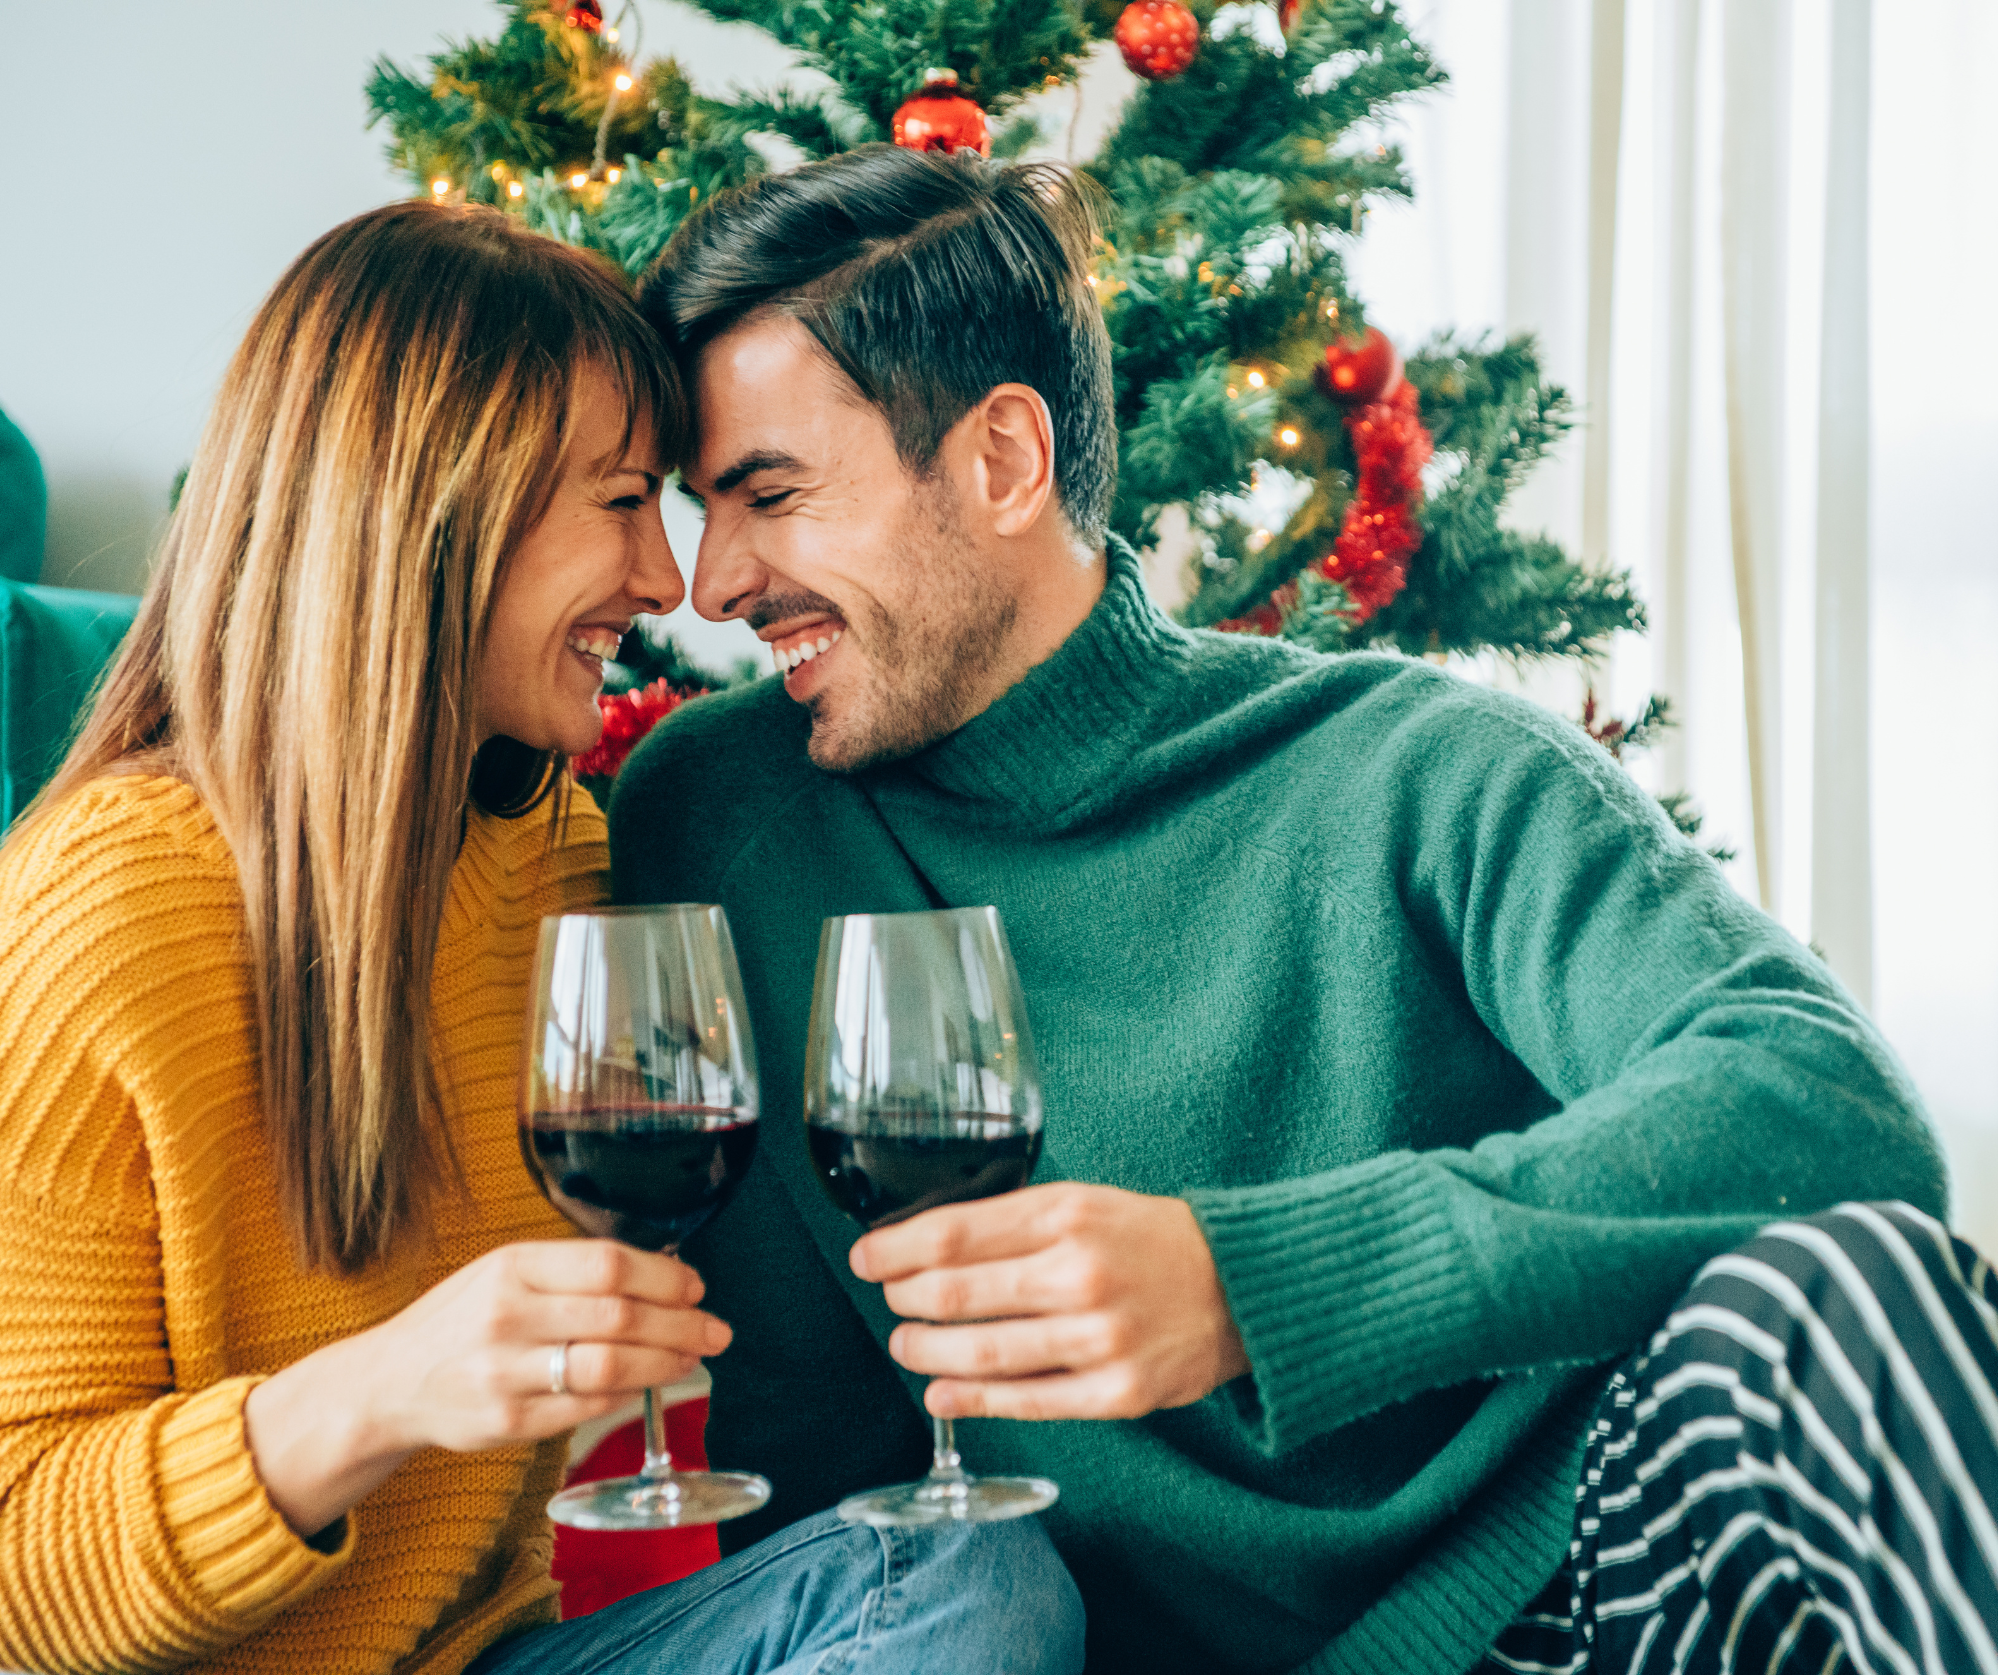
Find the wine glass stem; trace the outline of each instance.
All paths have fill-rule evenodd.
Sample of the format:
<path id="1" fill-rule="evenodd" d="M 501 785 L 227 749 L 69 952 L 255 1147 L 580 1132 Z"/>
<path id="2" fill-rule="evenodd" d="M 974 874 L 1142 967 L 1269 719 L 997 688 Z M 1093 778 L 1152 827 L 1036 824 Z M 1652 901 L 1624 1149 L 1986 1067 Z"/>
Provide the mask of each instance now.
<path id="1" fill-rule="evenodd" d="M 932 1485 L 960 1484 L 966 1481 L 966 1474 L 962 1469 L 960 1457 L 955 1447 L 953 1421 L 948 1418 L 935 1418 L 933 1422 L 934 1438 L 934 1455 L 929 1480 Z"/>
<path id="2" fill-rule="evenodd" d="M 675 1474 L 668 1446 L 664 1415 L 656 1389 L 647 1386 L 643 1394 L 645 1457 L 641 1475 L 648 1479 L 670 1480 Z"/>
<path id="3" fill-rule="evenodd" d="M 646 1387 L 643 1393 L 644 1439 L 644 1462 L 640 1475 L 644 1478 L 671 1481 L 675 1473 L 669 1450 L 664 1414 L 656 1388 Z M 665 1254 L 676 1255 L 677 1250 L 668 1250 Z"/>

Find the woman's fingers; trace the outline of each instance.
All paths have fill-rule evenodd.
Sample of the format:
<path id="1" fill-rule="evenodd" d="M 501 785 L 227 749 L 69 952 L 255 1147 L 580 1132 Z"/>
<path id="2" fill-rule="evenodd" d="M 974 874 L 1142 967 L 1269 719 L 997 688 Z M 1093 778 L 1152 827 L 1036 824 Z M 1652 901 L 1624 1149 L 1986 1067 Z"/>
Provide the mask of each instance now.
<path id="1" fill-rule="evenodd" d="M 693 1306 L 703 1293 L 699 1277 L 676 1259 L 602 1241 L 567 1240 L 520 1244 L 493 1251 L 462 1268 L 369 1335 L 370 1424 L 396 1448 L 438 1445 L 460 1452 L 535 1440 L 602 1413 L 646 1387 L 676 1383 L 731 1341 L 726 1324 Z M 560 1394 L 554 1386 L 555 1355 L 566 1344 Z"/>
<path id="2" fill-rule="evenodd" d="M 660 1388 L 681 1382 L 701 1363 L 699 1355 L 640 1345 L 579 1342 L 570 1344 L 563 1368 L 563 1391 L 559 1398 L 553 1388 L 553 1345 L 519 1352 L 512 1388 L 522 1395 L 550 1397 L 551 1403 L 567 1396 L 582 1399 L 611 1398 L 620 1402 L 648 1388 Z"/>
<path id="3" fill-rule="evenodd" d="M 730 1327 L 712 1315 L 693 1308 L 666 1306 L 624 1295 L 564 1295 L 532 1293 L 519 1298 L 511 1311 L 508 1337 L 531 1344 L 593 1341 L 641 1346 L 695 1356 L 720 1353 L 730 1343 Z"/>
<path id="4" fill-rule="evenodd" d="M 626 1296 L 668 1307 L 693 1307 L 706 1291 L 698 1273 L 671 1255 L 641 1251 L 612 1241 L 579 1239 L 529 1242 L 509 1246 L 494 1254 L 508 1265 L 510 1275 L 524 1290 L 556 1295 Z"/>

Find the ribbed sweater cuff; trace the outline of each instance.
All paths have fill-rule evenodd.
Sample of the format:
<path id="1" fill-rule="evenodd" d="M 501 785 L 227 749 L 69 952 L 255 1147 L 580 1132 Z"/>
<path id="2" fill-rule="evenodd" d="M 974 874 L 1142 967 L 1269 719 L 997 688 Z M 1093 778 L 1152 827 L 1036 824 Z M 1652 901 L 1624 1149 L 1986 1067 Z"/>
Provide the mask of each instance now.
<path id="1" fill-rule="evenodd" d="M 323 1554 L 299 1538 L 272 1504 L 252 1460 L 244 1425 L 244 1404 L 258 1377 L 226 1379 L 168 1406 L 155 1434 L 154 1465 L 161 1518 L 186 1572 L 219 1615 L 253 1626 L 302 1597 L 343 1568 L 354 1546 L 353 1519 L 348 1518 L 339 1547 Z"/>
<path id="2" fill-rule="evenodd" d="M 1264 1450 L 1278 1455 L 1395 1400 L 1462 1376 L 1466 1350 L 1483 1330 L 1483 1315 L 1466 1245 L 1451 1215 L 1440 1172 L 1412 1153 L 1395 1153 L 1320 1175 L 1249 1188 L 1201 1190 L 1186 1194 L 1209 1244 L 1249 1361 Z"/>

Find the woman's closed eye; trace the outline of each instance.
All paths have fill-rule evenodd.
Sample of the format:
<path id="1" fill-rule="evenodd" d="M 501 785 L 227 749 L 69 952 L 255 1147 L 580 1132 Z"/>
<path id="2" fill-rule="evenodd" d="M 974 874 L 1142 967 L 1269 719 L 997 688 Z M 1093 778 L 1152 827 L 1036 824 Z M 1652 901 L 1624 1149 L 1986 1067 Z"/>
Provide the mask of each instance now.
<path id="1" fill-rule="evenodd" d="M 787 488 L 773 491 L 754 497 L 748 502 L 749 508 L 757 510 L 769 509 L 778 505 L 792 496 L 795 491 Z"/>

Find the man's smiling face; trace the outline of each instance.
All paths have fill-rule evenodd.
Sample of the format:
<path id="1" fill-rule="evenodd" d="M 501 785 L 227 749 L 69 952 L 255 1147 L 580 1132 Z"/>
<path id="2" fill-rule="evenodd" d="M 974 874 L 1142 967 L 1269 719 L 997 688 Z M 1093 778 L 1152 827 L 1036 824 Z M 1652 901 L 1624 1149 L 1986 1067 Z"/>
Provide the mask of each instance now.
<path id="1" fill-rule="evenodd" d="M 897 455 L 889 426 L 794 320 L 770 313 L 753 316 L 703 350 L 695 379 L 698 451 L 682 468 L 683 484 L 706 508 L 692 597 L 703 617 L 746 620 L 772 649 L 789 695 L 812 713 L 810 755 L 818 767 L 843 772 L 913 753 L 961 726 L 985 701 L 979 694 L 1012 629 L 1017 604 L 960 519 L 949 437 L 928 475 L 916 475 Z"/>

